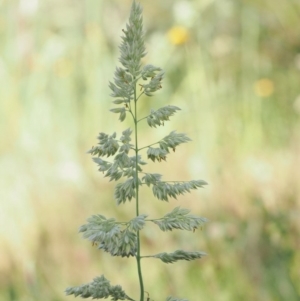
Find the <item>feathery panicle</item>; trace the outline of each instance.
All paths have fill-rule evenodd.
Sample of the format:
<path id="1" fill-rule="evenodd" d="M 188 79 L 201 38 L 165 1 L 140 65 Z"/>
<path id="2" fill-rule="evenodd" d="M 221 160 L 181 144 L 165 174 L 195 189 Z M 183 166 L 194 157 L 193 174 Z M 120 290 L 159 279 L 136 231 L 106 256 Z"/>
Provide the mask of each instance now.
<path id="1" fill-rule="evenodd" d="M 145 294 L 141 260 L 143 258 L 150 257 L 159 259 L 165 263 L 171 263 L 181 260 L 191 261 L 203 257 L 206 253 L 199 251 L 188 251 L 178 250 L 172 253 L 161 253 L 150 256 L 141 256 L 140 233 L 149 222 L 155 223 L 161 231 L 184 230 L 193 232 L 207 222 L 205 218 L 190 214 L 188 209 L 177 207 L 159 219 L 148 219 L 146 214 L 139 214 L 139 203 L 147 200 L 139 198 L 139 187 L 144 186 L 152 189 L 152 195 L 162 201 L 169 201 L 169 198 L 176 198 L 195 189 L 201 188 L 207 184 L 204 180 L 180 181 L 163 181 L 161 174 L 144 172 L 142 167 L 148 163 L 165 161 L 181 145 L 192 140 L 184 134 L 174 131 L 155 143 L 139 147 L 139 123 L 144 122 L 151 128 L 164 125 L 180 108 L 169 105 L 155 110 L 151 109 L 149 115 L 140 119 L 137 104 L 140 96 L 149 97 L 162 88 L 163 70 L 150 64 L 142 66 L 141 59 L 146 55 L 144 42 L 142 10 L 141 6 L 134 1 L 132 5 L 128 24 L 124 30 L 120 47 L 121 54 L 119 60 L 123 67 L 116 67 L 113 82 L 109 83 L 114 104 L 119 106 L 109 110 L 113 113 L 118 114 L 120 122 L 124 121 L 127 116 L 132 117 L 133 128 L 128 128 L 118 135 L 115 131 L 111 135 L 101 132 L 98 137 L 98 144 L 87 152 L 94 156 L 93 160 L 98 166 L 100 172 L 111 181 L 118 181 L 114 189 L 113 197 L 118 205 L 124 204 L 131 200 L 135 200 L 135 217 L 126 222 L 119 222 L 113 218 L 107 218 L 100 214 L 94 215 L 88 219 L 86 224 L 82 225 L 79 230 L 85 238 L 100 250 L 108 253 L 112 256 L 129 257 L 136 257 L 139 285 L 140 301 L 145 301 Z M 104 299 L 109 297 L 113 300 L 135 300 L 128 296 L 119 285 L 113 286 L 103 275 L 96 278 L 90 283 L 75 287 L 71 287 L 66 290 L 67 295 L 81 296 L 83 298 Z M 169 297 L 165 301 L 186 301 L 188 300 Z M 137 87 L 140 91 L 137 96 Z M 151 300 L 148 294 L 147 300 Z"/>

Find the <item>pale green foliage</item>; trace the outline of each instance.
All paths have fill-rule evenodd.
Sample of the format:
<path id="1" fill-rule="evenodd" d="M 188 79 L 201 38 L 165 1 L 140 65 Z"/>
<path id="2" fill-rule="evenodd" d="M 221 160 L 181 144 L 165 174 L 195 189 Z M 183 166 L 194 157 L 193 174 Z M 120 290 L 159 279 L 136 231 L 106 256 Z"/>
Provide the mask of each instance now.
<path id="1" fill-rule="evenodd" d="M 150 96 L 154 95 L 152 93 L 157 91 L 158 90 L 162 88 L 161 83 L 164 74 L 165 73 L 161 72 L 151 78 L 151 80 L 147 83 L 149 84 L 141 84 L 141 86 L 144 90 L 145 95 Z"/>
<path id="2" fill-rule="evenodd" d="M 148 158 L 155 162 L 155 160 L 161 162 L 161 160 L 166 160 L 166 157 L 168 153 L 166 150 L 159 148 L 148 147 L 147 154 Z"/>
<path id="3" fill-rule="evenodd" d="M 186 142 L 190 141 L 192 140 L 185 135 L 187 134 L 181 133 L 176 133 L 176 131 L 172 131 L 171 133 L 162 139 L 159 143 L 160 148 L 165 150 L 168 152 L 169 152 L 169 148 L 173 149 L 174 152 L 175 150 L 175 148 L 179 145 Z"/>
<path id="4" fill-rule="evenodd" d="M 136 217 L 130 221 L 129 221 L 128 225 L 128 229 L 136 232 L 142 230 L 145 224 L 145 217 L 146 219 L 147 215 L 143 214 Z"/>
<path id="5" fill-rule="evenodd" d="M 110 181 L 120 179 L 122 176 L 132 178 L 135 176 L 134 170 L 136 166 L 136 158 L 138 162 L 138 171 L 142 171 L 141 165 L 145 165 L 147 163 L 141 160 L 141 156 L 135 157 L 137 156 L 128 156 L 129 151 L 134 147 L 130 142 L 131 140 L 132 129 L 128 129 L 123 131 L 121 136 L 119 140 L 116 140 L 116 133 L 110 136 L 103 133 L 100 133 L 98 137 L 99 142 L 97 146 L 88 151 L 90 154 L 99 156 L 93 158 L 94 162 L 99 166 L 99 171 L 103 172 L 105 176 L 110 178 Z M 129 192 L 125 193 L 124 189 L 128 190 L 131 186 L 134 190 L 134 186 L 128 181 L 123 188 L 119 187 L 123 192 L 117 192 L 116 196 L 120 194 L 125 196 L 125 194 L 130 201 L 134 194 Z M 112 162 L 107 161 L 100 158 L 106 155 L 107 157 L 118 153 L 114 158 L 114 161 Z M 119 204 L 120 203 L 119 198 L 116 198 Z"/>
<path id="6" fill-rule="evenodd" d="M 153 194 L 158 200 L 166 201 L 205 186 L 206 182 L 202 180 L 182 181 L 162 181 L 162 175 L 155 173 L 148 173 L 143 171 L 143 167 L 150 161 L 159 162 L 166 160 L 171 151 L 175 152 L 178 146 L 191 140 L 186 134 L 173 131 L 157 142 L 138 148 L 138 123 L 144 120 L 150 127 L 163 126 L 180 108 L 169 105 L 155 110 L 151 110 L 149 115 L 141 119 L 138 118 L 137 104 L 141 96 L 151 96 L 162 87 L 162 83 L 164 72 L 161 68 L 149 64 L 142 67 L 141 60 L 145 55 L 145 50 L 143 33 L 142 8 L 134 1 L 132 5 L 129 22 L 123 31 L 122 42 L 120 48 L 121 55 L 119 59 L 122 67 L 117 67 L 114 74 L 114 81 L 108 84 L 112 92 L 111 96 L 115 98 L 113 102 L 117 107 L 110 109 L 112 113 L 119 114 L 119 120 L 123 122 L 127 116 L 131 117 L 134 124 L 134 131 L 130 128 L 123 131 L 121 135 L 114 133 L 110 135 L 101 132 L 98 137 L 98 144 L 92 147 L 88 152 L 93 155 L 93 160 L 98 166 L 99 171 L 111 181 L 119 181 L 114 188 L 114 200 L 119 205 L 135 199 L 136 207 L 135 217 L 126 222 L 120 222 L 113 218 L 107 218 L 100 214 L 91 216 L 84 225 L 80 227 L 79 232 L 83 233 L 83 237 L 102 250 L 113 256 L 129 257 L 131 256 L 136 258 L 140 289 L 140 301 L 144 301 L 144 288 L 141 265 L 141 259 L 148 257 L 157 258 L 166 263 L 171 263 L 181 260 L 189 261 L 203 257 L 205 253 L 200 251 L 194 252 L 179 250 L 172 253 L 161 253 L 151 256 L 141 256 L 140 233 L 149 221 L 156 224 L 163 231 L 170 231 L 174 229 L 194 231 L 200 227 L 207 221 L 205 218 L 190 214 L 188 209 L 177 207 L 159 219 L 147 219 L 147 214 L 139 214 L 139 187 L 144 185 L 152 189 Z M 128 297 L 120 286 L 111 286 L 106 277 L 102 276 L 94 279 L 92 283 L 66 289 L 66 293 L 85 298 L 91 297 L 97 299 L 110 297 L 114 300 L 135 300 Z M 187 301 L 169 296 L 166 301 Z M 147 148 L 146 161 L 142 158 Z M 144 80 L 147 83 L 139 83 Z"/>
<path id="7" fill-rule="evenodd" d="M 148 257 L 153 257 L 158 258 L 165 263 L 171 263 L 175 262 L 179 260 L 184 260 L 188 261 L 200 258 L 206 255 L 206 253 L 198 251 L 199 252 L 187 252 L 182 250 L 178 250 L 172 253 L 161 253 Z"/>
<path id="8" fill-rule="evenodd" d="M 161 174 L 155 174 L 147 173 L 142 178 L 143 181 L 142 184 L 146 184 L 148 186 L 152 186 L 153 195 L 159 199 L 159 200 L 168 201 L 170 196 L 177 199 L 177 196 L 184 194 L 196 189 L 201 188 L 208 184 L 202 180 L 195 180 L 184 182 L 169 182 L 161 181 Z M 149 153 L 149 148 L 148 151 Z"/>
<path id="9" fill-rule="evenodd" d="M 124 183 L 118 183 L 116 186 L 114 196 L 118 204 L 125 203 L 128 199 L 130 202 L 132 198 L 135 198 L 136 194 L 136 190 L 135 192 L 136 186 L 136 182 L 134 178 L 129 178 L 131 179 L 127 179 Z"/>
<path id="10" fill-rule="evenodd" d="M 161 180 L 162 175 L 158 174 L 155 174 L 147 173 L 142 179 L 147 186 L 153 185 L 157 182 Z"/>
<path id="11" fill-rule="evenodd" d="M 154 65 L 148 64 L 150 65 L 145 65 L 143 68 L 141 73 L 142 79 L 146 80 L 147 78 L 152 77 L 150 78 L 155 77 L 156 73 L 157 72 L 162 71 L 162 69 L 158 67 L 152 66 Z"/>
<path id="12" fill-rule="evenodd" d="M 172 197 L 176 199 L 178 195 L 183 194 L 202 187 L 207 184 L 205 181 L 201 180 L 191 180 L 193 181 L 183 182 L 179 182 L 171 183 L 159 181 L 158 181 L 152 186 L 153 195 L 159 199 L 165 201 L 169 201 L 168 197 Z"/>
<path id="13" fill-rule="evenodd" d="M 159 146 L 160 147 L 154 148 L 150 146 L 148 147 L 147 154 L 148 158 L 155 162 L 156 160 L 160 162 L 162 160 L 166 160 L 166 157 L 170 150 L 168 149 L 172 149 L 175 152 L 176 147 L 181 144 L 190 141 L 191 139 L 187 137 L 184 133 L 176 133 L 176 131 L 172 131 L 171 133 L 162 139 L 158 142 Z"/>
<path id="14" fill-rule="evenodd" d="M 79 232 L 83 232 L 83 237 L 91 241 L 95 245 L 114 256 L 120 256 L 124 257 L 135 256 L 136 252 L 137 244 L 137 232 L 143 228 L 145 224 L 145 219 L 148 215 L 143 214 L 136 217 L 129 221 L 130 222 L 121 223 L 112 218 L 108 219 L 102 215 L 92 215 L 87 221 L 88 223 L 83 225 L 79 228 Z"/>
<path id="15" fill-rule="evenodd" d="M 157 110 L 156 111 L 152 109 L 150 114 L 151 115 L 147 116 L 147 122 L 150 127 L 154 127 L 164 125 L 165 120 L 166 121 L 169 121 L 169 117 L 173 115 L 178 110 L 180 110 L 181 109 L 175 106 L 168 105 Z"/>
<path id="16" fill-rule="evenodd" d="M 144 43 L 143 25 L 142 10 L 141 6 L 134 1 L 132 6 L 130 15 L 129 20 L 129 24 L 126 25 L 126 29 L 122 31 L 126 34 L 122 38 L 122 42 L 120 47 L 120 51 L 121 55 L 120 60 L 121 64 L 125 67 L 127 72 L 129 72 L 134 78 L 140 74 L 141 63 L 140 65 L 140 59 L 146 55 Z"/>
<path id="17" fill-rule="evenodd" d="M 183 230 L 194 231 L 200 226 L 207 222 L 206 218 L 188 214 L 190 210 L 178 207 L 177 207 L 172 210 L 172 211 L 168 213 L 162 218 L 158 220 L 153 220 L 154 223 L 157 224 L 162 231 L 171 231 L 174 229 L 179 229 Z"/>
<path id="18" fill-rule="evenodd" d="M 72 295 L 72 293 L 75 297 L 79 296 L 83 298 L 87 298 L 91 297 L 94 299 L 99 299 L 111 297 L 113 301 L 120 300 L 133 300 L 133 299 L 126 295 L 121 286 L 118 285 L 114 286 L 110 285 L 110 281 L 108 281 L 102 274 L 102 276 L 94 278 L 92 282 L 87 284 L 82 285 L 77 287 L 71 287 L 66 289 L 66 294 L 68 295 Z"/>
<path id="19" fill-rule="evenodd" d="M 99 143 L 98 141 L 98 146 L 94 147 L 91 147 L 93 148 L 87 152 L 91 153 L 93 155 L 103 156 L 107 156 L 108 157 L 113 155 L 118 151 L 119 147 L 119 145 L 116 139 L 116 133 L 114 133 L 111 135 L 110 136 L 104 133 L 100 133 L 98 137 Z"/>
<path id="20" fill-rule="evenodd" d="M 114 113 L 119 113 L 120 115 L 119 114 L 119 119 L 120 121 L 124 121 L 126 117 L 126 109 L 124 108 L 116 108 L 109 110 Z"/>

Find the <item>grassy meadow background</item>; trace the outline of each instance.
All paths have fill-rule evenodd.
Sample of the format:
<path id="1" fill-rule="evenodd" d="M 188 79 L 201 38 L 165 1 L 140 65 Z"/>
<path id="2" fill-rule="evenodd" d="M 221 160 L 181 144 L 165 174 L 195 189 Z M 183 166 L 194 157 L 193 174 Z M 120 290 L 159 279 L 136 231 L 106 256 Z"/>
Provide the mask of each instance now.
<path id="1" fill-rule="evenodd" d="M 201 260 L 166 265 L 153 259 L 143 260 L 145 287 L 154 301 L 164 300 L 169 294 L 195 301 L 295 301 L 300 300 L 300 12 L 300 2 L 296 0 L 277 1 L 269 0 L 150 0 L 140 0 L 144 8 L 147 54 L 143 62 L 162 67 L 166 72 L 163 87 L 153 98 L 143 98 L 140 102 L 140 116 L 145 116 L 150 109 L 170 104 L 182 108 L 163 128 L 150 129 L 144 124 L 140 133 L 141 145 L 157 140 L 172 130 L 186 132 L 193 141 L 180 147 L 169 157 L 168 162 L 148 164 L 148 170 L 163 173 L 166 180 L 204 179 L 210 184 L 206 188 L 167 203 L 158 201 L 143 187 L 141 211 L 159 217 L 176 206 L 190 208 L 196 213 L 211 220 L 203 229 L 192 233 L 179 232 L 163 233 L 150 225 L 143 232 L 143 253 L 148 254 L 179 249 L 207 251 L 208 256 Z M 108 82 L 112 79 L 117 62 L 121 31 L 129 15 L 131 0 L 0 0 L 0 154 L 0 301 L 58 301 L 75 299 L 63 295 L 66 287 L 89 282 L 96 276 L 103 274 L 114 284 L 121 284 L 128 294 L 138 298 L 138 287 L 134 259 L 113 258 L 99 251 L 76 232 L 90 215 L 98 213 L 124 220 L 132 218 L 134 203 L 117 207 L 113 198 L 113 184 L 104 179 L 86 151 L 95 143 L 99 131 L 110 133 L 123 130 L 131 126 L 129 117 L 121 124 L 115 115 L 108 111 L 112 106 Z"/>

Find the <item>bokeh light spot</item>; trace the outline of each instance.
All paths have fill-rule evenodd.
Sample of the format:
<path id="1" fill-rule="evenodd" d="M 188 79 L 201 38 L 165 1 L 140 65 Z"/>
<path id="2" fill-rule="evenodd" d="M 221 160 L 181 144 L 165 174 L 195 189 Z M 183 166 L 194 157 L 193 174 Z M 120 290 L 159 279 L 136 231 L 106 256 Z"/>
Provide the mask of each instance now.
<path id="1" fill-rule="evenodd" d="M 267 97 L 271 96 L 274 92 L 274 82 L 271 80 L 267 78 L 262 78 L 255 82 L 254 87 L 255 94 L 260 97 Z"/>
<path id="2" fill-rule="evenodd" d="M 179 45 L 183 44 L 187 42 L 189 38 L 189 33 L 187 29 L 185 27 L 181 26 L 174 26 L 169 30 L 167 34 L 169 39 L 171 43 L 175 45 Z"/>

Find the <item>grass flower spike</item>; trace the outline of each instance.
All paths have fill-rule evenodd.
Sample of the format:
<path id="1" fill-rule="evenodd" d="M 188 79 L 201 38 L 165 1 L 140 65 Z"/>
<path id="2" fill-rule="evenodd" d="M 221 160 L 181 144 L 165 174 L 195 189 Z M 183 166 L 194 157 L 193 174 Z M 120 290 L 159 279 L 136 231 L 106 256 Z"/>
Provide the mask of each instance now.
<path id="1" fill-rule="evenodd" d="M 100 172 L 111 181 L 118 181 L 114 190 L 114 197 L 118 205 L 123 205 L 130 201 L 135 201 L 135 211 L 131 220 L 124 222 L 120 222 L 113 218 L 107 218 L 99 213 L 87 219 L 87 223 L 81 226 L 79 230 L 87 240 L 98 247 L 99 251 L 108 252 L 111 256 L 134 257 L 139 281 L 137 290 L 140 296 L 128 296 L 120 285 L 111 285 L 104 275 L 95 278 L 92 282 L 76 287 L 66 288 L 66 294 L 86 298 L 101 299 L 142 301 L 150 299 L 151 293 L 145 291 L 142 267 L 142 261 L 158 259 L 165 263 L 172 263 L 182 260 L 191 261 L 202 257 L 206 254 L 201 251 L 194 251 L 176 250 L 171 253 L 162 253 L 150 255 L 141 255 L 141 231 L 150 223 L 156 224 L 158 230 L 166 232 L 176 230 L 194 231 L 202 226 L 208 219 L 191 214 L 189 209 L 177 207 L 159 219 L 151 219 L 146 212 L 140 212 L 140 187 L 145 186 L 152 190 L 152 194 L 159 200 L 168 202 L 172 198 L 176 199 L 181 195 L 203 187 L 207 184 L 204 180 L 180 181 L 163 181 L 160 173 L 147 173 L 143 169 L 146 164 L 164 160 L 182 144 L 190 141 L 186 134 L 173 131 L 159 141 L 148 145 L 139 146 L 139 123 L 144 122 L 151 128 L 163 126 L 180 108 L 170 105 L 150 111 L 147 117 L 139 118 L 138 101 L 145 97 L 153 96 L 162 86 L 164 71 L 160 68 L 150 64 L 142 66 L 141 59 L 146 55 L 144 42 L 142 10 L 141 6 L 134 1 L 132 5 L 129 20 L 123 33 L 119 60 L 122 66 L 116 68 L 113 82 L 108 83 L 112 93 L 114 107 L 110 111 L 117 115 L 121 122 L 128 118 L 132 120 L 132 128 L 125 129 L 121 134 L 115 132 L 108 134 L 101 132 L 98 137 L 98 144 L 89 151 L 98 167 Z M 188 300 L 169 296 L 165 301 L 186 301 Z"/>

